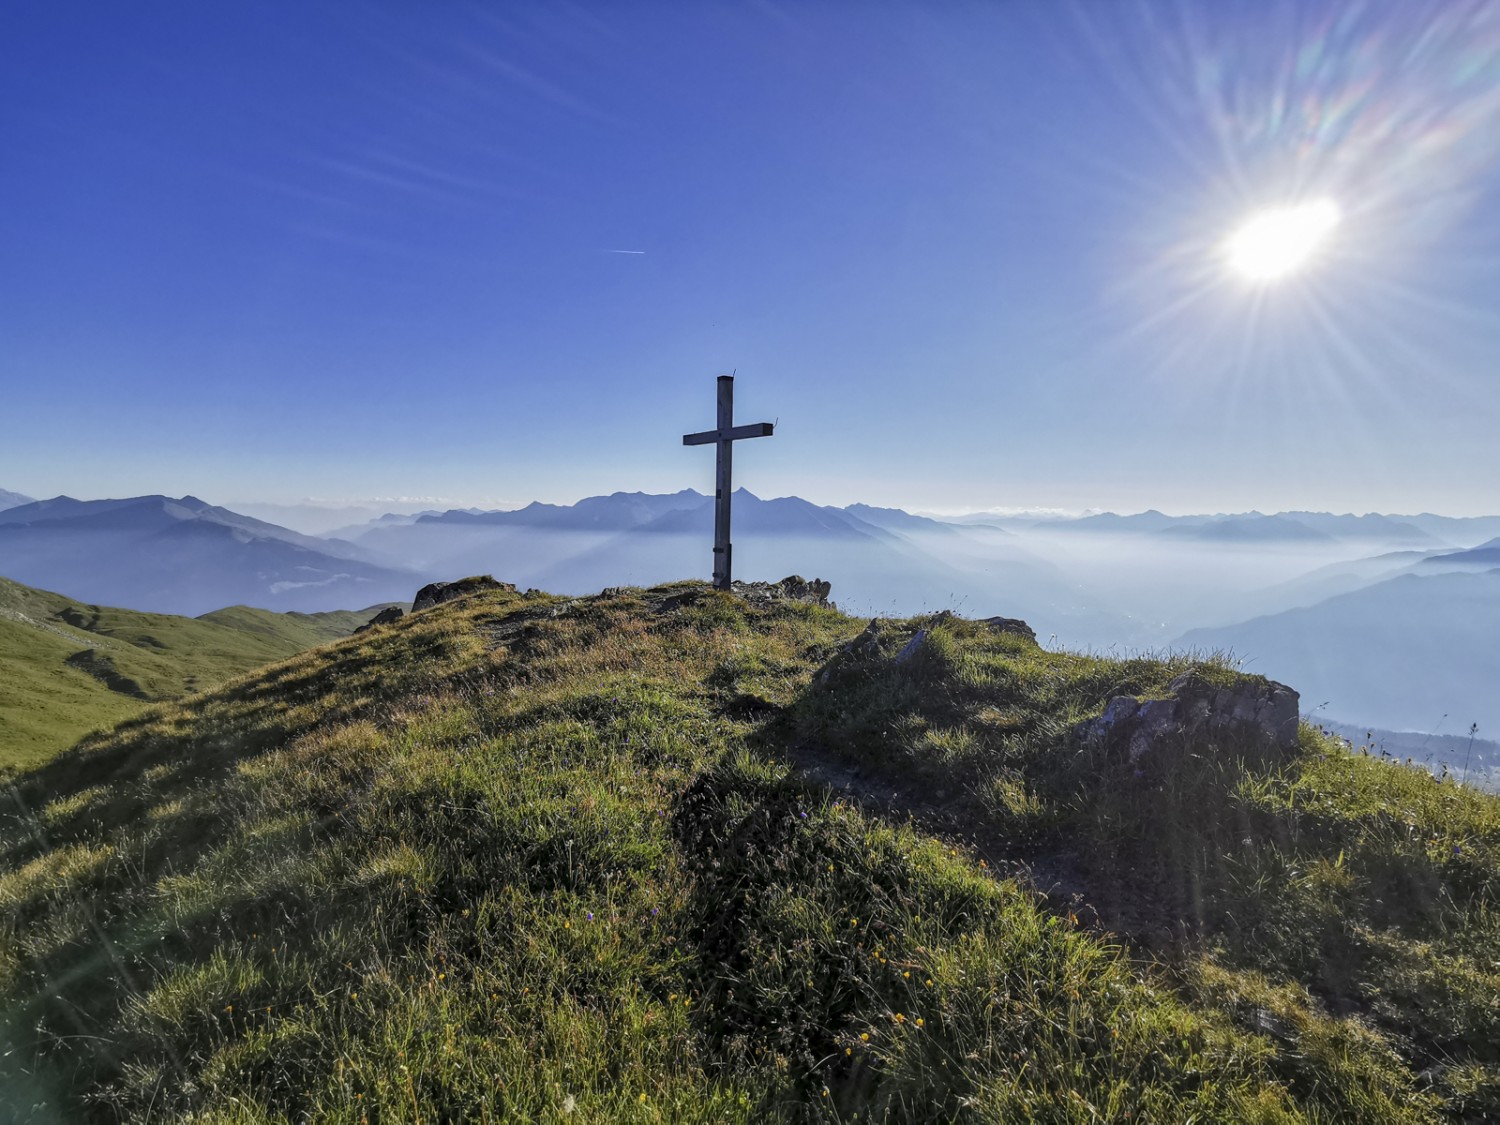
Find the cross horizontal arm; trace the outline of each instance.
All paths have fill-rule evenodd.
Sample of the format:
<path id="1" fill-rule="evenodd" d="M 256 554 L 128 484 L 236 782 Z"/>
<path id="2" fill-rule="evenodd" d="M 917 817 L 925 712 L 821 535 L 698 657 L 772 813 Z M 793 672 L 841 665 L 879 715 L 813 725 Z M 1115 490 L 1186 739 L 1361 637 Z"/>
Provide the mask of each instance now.
<path id="1" fill-rule="evenodd" d="M 713 430 L 683 436 L 683 444 L 687 446 L 709 444 L 722 440 L 735 440 L 769 436 L 773 435 L 774 423 L 755 423 L 730 428 L 728 431 Z"/>

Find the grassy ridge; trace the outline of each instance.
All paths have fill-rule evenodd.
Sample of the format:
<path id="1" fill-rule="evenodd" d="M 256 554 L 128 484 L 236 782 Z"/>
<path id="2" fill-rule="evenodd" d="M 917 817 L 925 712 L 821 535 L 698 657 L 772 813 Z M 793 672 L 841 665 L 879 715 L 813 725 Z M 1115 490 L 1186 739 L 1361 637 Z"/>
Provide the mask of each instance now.
<path id="1" fill-rule="evenodd" d="M 1247 745 L 1183 742 L 1136 764 L 1069 738 L 1069 727 L 1121 692 L 1159 693 L 1183 664 L 1059 655 L 950 617 L 892 624 L 868 644 L 848 647 L 864 623 L 802 604 L 763 606 L 690 585 L 573 601 L 492 593 L 443 606 L 141 715 L 17 781 L 0 824 L 0 1080 L 12 1117 L 253 1121 L 620 1120 L 1474 1120 L 1497 1109 L 1496 1007 L 1494 894 L 1500 877 L 1500 801 L 1344 751 L 1308 732 L 1290 757 Z M 1067 891 L 1041 898 L 1011 871 L 1068 870 Z M 811 780 L 844 762 L 864 779 L 846 793 Z M 912 660 L 891 659 L 918 626 L 930 635 Z"/>
<path id="2" fill-rule="evenodd" d="M 111 724 L 139 711 L 144 701 L 175 698 L 316 645 L 348 635 L 373 614 L 373 610 L 312 614 L 280 613 L 240 606 L 190 618 L 89 605 L 0 578 L 0 768 L 32 765 L 69 746 L 88 731 Z"/>

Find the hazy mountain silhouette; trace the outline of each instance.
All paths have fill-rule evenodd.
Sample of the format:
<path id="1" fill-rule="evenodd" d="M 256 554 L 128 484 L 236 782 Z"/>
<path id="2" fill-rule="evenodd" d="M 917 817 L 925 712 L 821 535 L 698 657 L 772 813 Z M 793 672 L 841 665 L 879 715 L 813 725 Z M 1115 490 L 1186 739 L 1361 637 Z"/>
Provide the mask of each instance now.
<path id="1" fill-rule="evenodd" d="M 1315 568 L 1293 579 L 1248 592 L 1240 600 L 1244 611 L 1236 615 L 1239 620 L 1280 612 L 1285 609 L 1311 606 L 1321 601 L 1368 587 L 1413 570 L 1420 563 L 1440 553 L 1432 550 L 1403 550 L 1357 559 L 1344 559 Z"/>
<path id="2" fill-rule="evenodd" d="M 1500 537 L 1474 548 L 1462 551 L 1434 555 L 1422 560 L 1421 566 L 1427 569 L 1434 570 L 1444 568 L 1482 569 L 1500 566 Z"/>
<path id="3" fill-rule="evenodd" d="M 29 504 L 34 502 L 33 498 L 11 491 L 0 489 L 0 512 L 18 506 Z"/>
<path id="4" fill-rule="evenodd" d="M 0 527 L 22 525 L 36 528 L 115 529 L 139 532 L 168 529 L 183 522 L 212 523 L 235 529 L 250 537 L 276 539 L 336 557 L 371 561 L 366 550 L 342 539 L 308 535 L 210 504 L 192 496 L 175 499 L 158 494 L 131 498 L 82 501 L 65 496 L 30 503 L 0 512 Z"/>
<path id="5" fill-rule="evenodd" d="M 1125 515 L 1107 512 L 1070 520 L 1048 521 L 1046 525 L 1049 529 L 1095 532 L 1154 532 L 1210 518 L 1201 516 L 1179 517 L 1168 516 L 1154 508 L 1141 513 Z"/>
<path id="6" fill-rule="evenodd" d="M 585 531 L 618 530 L 642 526 L 670 512 L 700 506 L 708 500 L 695 490 L 686 489 L 677 493 L 664 495 L 618 492 L 605 496 L 588 497 L 572 505 L 558 505 L 535 502 L 516 510 L 480 512 L 456 511 L 421 516 L 416 522 L 540 528 Z"/>
<path id="7" fill-rule="evenodd" d="M 1160 529 L 1160 534 L 1220 542 L 1308 542 L 1334 539 L 1332 535 L 1308 526 L 1300 521 L 1281 515 L 1251 515 L 1217 518 L 1202 522 L 1180 523 Z"/>
<path id="8" fill-rule="evenodd" d="M 1393 517 L 1373 512 L 1363 515 L 1300 511 L 1265 514 L 1257 512 L 1168 516 L 1154 509 L 1131 515 L 1120 515 L 1108 512 L 1069 520 L 1050 520 L 1036 524 L 1045 528 L 1086 532 L 1158 533 L 1210 541 L 1237 542 L 1265 541 L 1312 542 L 1321 539 L 1367 540 L 1394 546 L 1433 547 L 1456 544 L 1490 524 L 1488 518 L 1459 519 L 1447 517 Z M 1431 527 L 1419 526 L 1419 520 L 1431 523 Z"/>
<path id="9" fill-rule="evenodd" d="M 736 535 L 757 536 L 804 536 L 820 539 L 888 539 L 890 533 L 841 509 L 816 505 L 797 497 L 762 499 L 742 488 L 733 492 L 732 503 L 733 528 Z M 639 527 L 640 531 L 653 534 L 692 534 L 711 538 L 714 524 L 714 500 L 704 497 L 694 506 L 670 511 Z"/>
<path id="10" fill-rule="evenodd" d="M 208 504 L 194 497 L 147 496 L 115 500 L 81 501 L 64 496 L 0 511 L 0 574 L 26 584 L 50 589 L 76 599 L 148 611 L 195 615 L 236 603 L 277 610 L 319 611 L 410 598 L 414 576 L 370 562 L 367 550 L 347 542 L 311 537 Z"/>
<path id="11" fill-rule="evenodd" d="M 1176 644 L 1197 648 L 1228 649 L 1247 661 L 1246 669 L 1297 685 L 1309 710 L 1326 701 L 1326 713 L 1333 718 L 1399 730 L 1430 731 L 1445 713 L 1451 730 L 1478 721 L 1482 733 L 1500 730 L 1500 643 L 1500 568 L 1477 573 L 1405 574 L 1304 607 L 1225 626 L 1188 631 Z"/>
<path id="12" fill-rule="evenodd" d="M 963 528 L 958 525 L 927 517 L 910 514 L 901 509 L 876 507 L 861 503 L 847 505 L 843 510 L 863 522 L 891 531 L 907 534 L 932 534 L 955 536 L 963 534 Z M 991 528 L 997 532 L 1003 532 L 1001 528 Z"/>
<path id="13" fill-rule="evenodd" d="M 1414 515 L 1393 514 L 1388 518 L 1414 526 L 1444 543 L 1459 547 L 1473 547 L 1500 534 L 1500 516 L 1454 517 L 1436 515 L 1431 513 L 1422 513 Z"/>
<path id="14" fill-rule="evenodd" d="M 1425 547 L 1446 545 L 1448 541 L 1408 521 L 1377 513 L 1369 513 L 1362 515 L 1299 511 L 1278 513 L 1279 518 L 1291 519 L 1310 528 L 1337 538 L 1350 539 L 1371 539 L 1394 545 Z"/>

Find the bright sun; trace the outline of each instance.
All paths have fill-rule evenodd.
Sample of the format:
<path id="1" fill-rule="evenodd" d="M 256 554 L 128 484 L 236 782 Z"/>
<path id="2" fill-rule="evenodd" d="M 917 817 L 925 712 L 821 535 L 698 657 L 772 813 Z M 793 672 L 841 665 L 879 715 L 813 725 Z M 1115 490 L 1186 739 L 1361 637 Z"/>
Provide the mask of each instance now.
<path id="1" fill-rule="evenodd" d="M 1299 205 L 1262 211 L 1249 219 L 1231 237 L 1225 245 L 1230 266 L 1244 278 L 1259 282 L 1275 281 L 1304 267 L 1323 244 L 1341 219 L 1341 211 L 1331 200 L 1324 199 Z"/>

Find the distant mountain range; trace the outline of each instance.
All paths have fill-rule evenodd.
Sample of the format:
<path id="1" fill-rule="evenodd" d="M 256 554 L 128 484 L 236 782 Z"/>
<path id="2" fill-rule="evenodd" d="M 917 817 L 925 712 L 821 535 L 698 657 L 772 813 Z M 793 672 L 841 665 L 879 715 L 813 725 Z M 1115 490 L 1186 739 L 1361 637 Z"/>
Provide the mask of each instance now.
<path id="1" fill-rule="evenodd" d="M 1284 516 L 1247 516 L 1209 520 L 1201 523 L 1175 523 L 1160 530 L 1162 535 L 1189 537 L 1206 541 L 1251 543 L 1329 541 L 1336 537 L 1303 522 Z"/>
<path id="2" fill-rule="evenodd" d="M 271 609 L 311 611 L 410 599 L 416 576 L 372 561 L 366 549 L 338 540 L 315 538 L 216 507 L 194 497 L 145 496 L 119 500 L 81 501 L 66 497 L 28 503 L 0 511 L 0 575 L 86 601 L 150 611 L 195 615 L 234 603 Z"/>
<path id="3" fill-rule="evenodd" d="M 606 496 L 588 497 L 572 505 L 558 505 L 534 502 L 521 509 L 483 512 L 469 510 L 420 515 L 415 523 L 441 523 L 583 531 L 620 531 L 642 526 L 664 515 L 675 511 L 700 507 L 711 500 L 690 488 L 673 494 L 661 495 L 619 492 Z"/>

